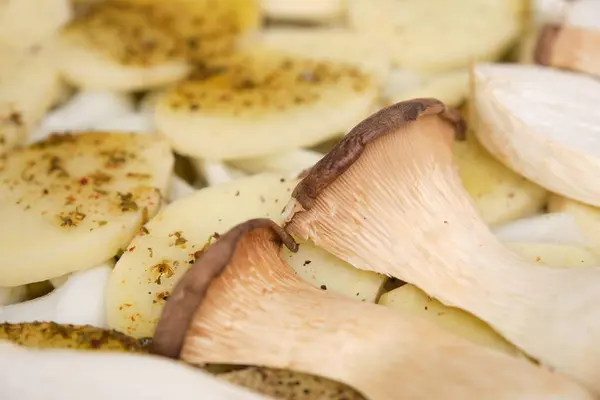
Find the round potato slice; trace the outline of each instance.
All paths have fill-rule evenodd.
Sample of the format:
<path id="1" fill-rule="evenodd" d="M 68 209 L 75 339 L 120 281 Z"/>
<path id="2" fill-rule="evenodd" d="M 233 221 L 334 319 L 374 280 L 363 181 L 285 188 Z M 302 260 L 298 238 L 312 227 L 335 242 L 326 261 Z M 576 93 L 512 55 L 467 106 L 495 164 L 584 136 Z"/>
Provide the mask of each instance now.
<path id="1" fill-rule="evenodd" d="M 0 1 L 0 43 L 6 45 L 17 48 L 27 48 L 38 44 L 44 41 L 49 37 L 55 34 L 64 25 L 68 22 L 72 15 L 70 1 L 66 0 L 10 0 L 8 1 Z"/>
<path id="2" fill-rule="evenodd" d="M 384 82 L 390 71 L 390 57 L 386 48 L 382 46 L 373 46 L 372 37 L 349 29 L 335 28 L 318 28 L 314 29 L 280 27 L 266 29 L 259 35 L 259 44 L 267 48 L 275 49 L 297 57 L 301 57 L 345 63 L 355 65 L 374 75 L 379 81 Z"/>
<path id="3" fill-rule="evenodd" d="M 239 223 L 251 218 L 264 217 L 282 221 L 281 211 L 297 181 L 284 179 L 277 175 L 263 174 L 203 189 L 170 204 L 144 226 L 142 233 L 134 239 L 116 265 L 109 280 L 107 296 L 107 322 L 110 327 L 137 337 L 152 336 L 155 327 L 165 302 L 173 287 L 194 259 L 194 253 L 201 250 L 213 239 L 213 235 L 224 232 Z"/>
<path id="4" fill-rule="evenodd" d="M 258 7 L 253 1 L 231 0 L 212 1 L 208 0 L 190 1 L 186 0 L 164 1 L 140 0 L 102 2 L 91 8 L 67 27 L 61 36 L 61 69 L 67 79 L 77 86 L 90 89 L 124 90 L 133 91 L 161 86 L 182 79 L 189 71 L 189 60 L 198 60 L 231 51 L 240 35 L 256 27 L 259 20 Z"/>
<path id="5" fill-rule="evenodd" d="M 0 155 L 23 143 L 26 139 L 28 132 L 43 116 L 46 112 L 58 99 L 61 94 L 62 84 L 52 56 L 52 47 L 40 47 L 24 50 L 17 50 L 0 45 Z"/>
<path id="6" fill-rule="evenodd" d="M 120 248 L 125 247 L 143 222 L 158 211 L 162 196 L 166 192 L 173 165 L 173 156 L 167 144 L 158 137 L 150 135 L 95 133 L 54 136 L 21 150 L 14 151 L 0 160 L 0 218 L 3 227 L 0 231 L 0 286 L 15 286 L 48 279 L 101 264 L 116 254 Z"/>
<path id="7" fill-rule="evenodd" d="M 178 152 L 196 158 L 215 160 L 254 157 L 314 145 L 345 132 L 370 113 L 378 92 L 375 79 L 358 68 L 343 64 L 292 57 L 265 49 L 247 51 L 211 64 L 195 76 L 167 91 L 158 101 L 156 107 L 156 123 L 158 131 L 167 137 Z"/>
<path id="8" fill-rule="evenodd" d="M 349 18 L 350 25 L 360 31 L 373 35 L 373 41 L 384 41 L 389 49 L 394 65 L 418 72 L 431 73 L 441 72 L 468 66 L 473 60 L 493 60 L 503 55 L 518 38 L 524 26 L 527 1 L 521 0 L 458 0 L 450 2 L 443 0 L 404 0 L 380 0 L 375 7 L 371 0 L 348 0 Z"/>
<path id="9" fill-rule="evenodd" d="M 464 186 L 473 199 L 481 217 L 487 224 L 496 225 L 532 215 L 540 211 L 545 204 L 548 197 L 547 190 L 527 180 L 506 167 L 490 155 L 477 141 L 473 136 L 469 135 L 466 141 L 454 143 L 453 154 L 459 169 L 460 175 Z"/>

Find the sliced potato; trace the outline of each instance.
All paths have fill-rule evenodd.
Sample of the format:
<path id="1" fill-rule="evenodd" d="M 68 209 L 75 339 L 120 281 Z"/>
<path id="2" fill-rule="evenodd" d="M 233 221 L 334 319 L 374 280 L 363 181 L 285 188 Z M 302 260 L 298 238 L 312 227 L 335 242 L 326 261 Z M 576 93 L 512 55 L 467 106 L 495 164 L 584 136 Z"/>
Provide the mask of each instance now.
<path id="1" fill-rule="evenodd" d="M 323 154 L 312 150 L 298 149 L 287 152 L 259 157 L 234 160 L 230 162 L 230 164 L 248 173 L 253 173 L 270 172 L 282 174 L 288 176 L 297 176 L 306 169 L 310 168 L 322 158 Z"/>
<path id="2" fill-rule="evenodd" d="M 548 195 L 547 191 L 515 173 L 493 158 L 470 134 L 468 139 L 463 142 L 455 142 L 453 151 L 463 184 L 473 199 L 481 217 L 487 224 L 494 225 L 525 217 L 534 214 L 542 209 L 545 204 Z"/>
<path id="3" fill-rule="evenodd" d="M 411 312 L 436 323 L 445 329 L 476 344 L 498 350 L 510 354 L 517 355 L 521 352 L 497 333 L 487 324 L 469 313 L 457 308 L 445 306 L 437 300 L 430 297 L 424 292 L 415 286 L 406 284 L 381 296 L 379 304 L 395 309 Z"/>
<path id="4" fill-rule="evenodd" d="M 350 400 L 361 400 L 366 398 L 353 389 L 340 383 L 311 375 L 285 370 L 278 370 L 265 368 L 253 367 L 218 375 L 220 378 L 232 383 L 240 385 L 260 393 L 279 399 L 285 400 L 292 399 L 297 400 L 326 399 L 335 400 L 343 399 Z"/>
<path id="5" fill-rule="evenodd" d="M 266 49 L 255 49 L 242 52 L 230 57 L 210 63 L 193 77 L 167 90 L 156 105 L 156 124 L 158 131 L 168 138 L 178 153 L 195 158 L 211 160 L 225 160 L 262 156 L 314 145 L 347 131 L 370 113 L 378 95 L 378 89 L 372 76 L 351 65 L 292 57 Z"/>
<path id="6" fill-rule="evenodd" d="M 282 258 L 306 281 L 323 290 L 329 290 L 335 293 L 361 301 L 375 303 L 379 297 L 387 280 L 386 276 L 368 271 L 359 270 L 324 250 L 309 243 L 299 241 L 300 246 L 298 252 L 294 253 L 283 247 L 281 251 Z"/>
<path id="7" fill-rule="evenodd" d="M 421 77 L 419 86 L 412 86 L 406 87 L 395 93 L 388 93 L 387 99 L 390 103 L 394 103 L 415 98 L 435 98 L 441 100 L 448 106 L 457 107 L 461 105 L 467 97 L 469 90 L 469 73 L 467 69 L 461 69 L 459 70 L 428 76 Z"/>
<path id="8" fill-rule="evenodd" d="M 240 35 L 256 28 L 259 21 L 258 5 L 252 0 L 221 0 L 217 2 L 206 0 L 189 1 L 185 0 L 164 1 L 148 0 L 123 0 L 106 2 L 94 6 L 66 28 L 61 36 L 61 69 L 70 82 L 83 88 L 118 90 L 138 90 L 156 87 L 179 80 L 189 72 L 188 60 L 199 60 L 232 50 Z"/>
<path id="9" fill-rule="evenodd" d="M 504 242 L 505 246 L 529 261 L 531 261 L 554 267 L 595 267 L 600 265 L 600 255 L 587 248 L 570 244 L 521 242 Z"/>
<path id="10" fill-rule="evenodd" d="M 578 223 L 573 215 L 565 212 L 558 213 L 546 213 L 527 218 L 521 219 L 496 227 L 493 231 L 497 238 L 504 242 L 525 242 L 546 243 L 567 244 L 582 247 L 591 247 L 593 242 L 585 233 Z"/>
<path id="11" fill-rule="evenodd" d="M 407 0 L 403 1 L 391 0 L 378 0 L 376 7 L 371 0 L 348 0 L 349 22 L 354 28 L 372 35 L 381 43 L 385 43 L 391 54 L 393 63 L 399 67 L 419 72 L 436 73 L 468 66 L 473 60 L 494 60 L 503 55 L 518 38 L 525 24 L 526 0 L 457 0 L 450 2 L 443 0 Z"/>
<path id="12" fill-rule="evenodd" d="M 69 0 L 10 0 L 0 2 L 0 44 L 20 48 L 28 48 L 46 41 L 57 32 L 70 20 L 72 13 Z"/>
<path id="13" fill-rule="evenodd" d="M 262 46 L 284 52 L 292 56 L 345 63 L 357 66 L 372 74 L 381 82 L 385 81 L 390 71 L 390 59 L 386 46 L 373 46 L 373 38 L 367 35 L 347 29 L 333 28 L 320 28 L 310 29 L 285 27 L 287 28 L 270 28 L 263 31 L 260 35 L 258 43 Z M 309 2 L 301 2 L 305 4 Z"/>
<path id="14" fill-rule="evenodd" d="M 55 63 L 51 47 L 36 47 L 35 49 L 17 50 L 6 47 L 0 45 L 0 155 L 25 142 L 28 133 L 59 98 L 63 87 Z M 18 2 L 13 0 L 10 4 Z"/>
<path id="15" fill-rule="evenodd" d="M 79 135 L 60 135 L 8 154 L 0 163 L 0 218 L 5 228 L 0 231 L 0 286 L 15 286 L 48 279 L 101 264 L 115 255 L 119 249 L 125 247 L 143 222 L 158 211 L 162 196 L 166 192 L 173 165 L 173 156 L 167 144 L 157 136 L 128 134 L 84 133 Z"/>
<path id="16" fill-rule="evenodd" d="M 23 346 L 37 348 L 69 348 L 83 350 L 120 351 L 135 352 L 146 352 L 148 341 L 131 338 L 119 332 L 106 330 L 85 325 L 66 325 L 49 322 L 33 322 L 35 323 L 11 324 L 0 324 L 0 340 L 7 340 Z"/>
<path id="17" fill-rule="evenodd" d="M 600 249 L 600 208 L 595 207 L 564 197 L 555 194 L 551 194 L 548 203 L 548 211 L 553 212 L 564 212 L 573 215 L 578 225 L 592 242 L 592 246 L 596 249 Z"/>
<path id="18" fill-rule="evenodd" d="M 165 302 L 173 287 L 194 259 L 194 253 L 203 249 L 215 234 L 224 232 L 237 224 L 251 218 L 266 217 L 282 223 L 281 211 L 297 181 L 270 174 L 262 174 L 203 189 L 191 195 L 178 200 L 165 207 L 159 214 L 145 225 L 141 234 L 134 239 L 116 265 L 110 278 L 107 291 L 107 319 L 109 327 L 137 337 L 151 336 Z"/>
<path id="19" fill-rule="evenodd" d="M 262 11 L 271 19 L 292 22 L 305 22 L 322 23 L 331 22 L 342 17 L 346 8 L 344 0 L 329 0 L 307 1 L 273 0 L 260 0 Z"/>

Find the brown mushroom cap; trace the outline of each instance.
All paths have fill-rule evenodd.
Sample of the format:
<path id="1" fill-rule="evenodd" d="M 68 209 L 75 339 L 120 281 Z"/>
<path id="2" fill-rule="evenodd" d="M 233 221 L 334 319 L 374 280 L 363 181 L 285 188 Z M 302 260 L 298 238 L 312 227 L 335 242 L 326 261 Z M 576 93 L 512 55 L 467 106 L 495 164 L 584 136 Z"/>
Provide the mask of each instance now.
<path id="1" fill-rule="evenodd" d="M 195 262 L 183 276 L 175 287 L 164 308 L 153 338 L 152 352 L 161 355 L 172 358 L 179 358 L 186 334 L 196 311 L 203 300 L 212 281 L 222 273 L 232 258 L 241 239 L 247 234 L 255 230 L 262 229 L 270 230 L 274 241 L 277 241 L 279 245 L 283 244 L 292 251 L 297 251 L 297 244 L 291 236 L 270 219 L 260 218 L 246 221 L 231 229 L 207 249 L 201 253 Z"/>
<path id="2" fill-rule="evenodd" d="M 457 110 L 449 109 L 440 100 L 423 98 L 410 100 L 394 104 L 381 110 L 364 120 L 355 127 L 324 157 L 307 173 L 305 177 L 297 186 L 292 195 L 306 211 L 310 209 L 318 195 L 332 182 L 349 168 L 361 155 L 368 144 L 381 136 L 392 133 L 424 116 L 437 114 L 455 127 L 456 139 L 465 140 L 466 124 Z"/>

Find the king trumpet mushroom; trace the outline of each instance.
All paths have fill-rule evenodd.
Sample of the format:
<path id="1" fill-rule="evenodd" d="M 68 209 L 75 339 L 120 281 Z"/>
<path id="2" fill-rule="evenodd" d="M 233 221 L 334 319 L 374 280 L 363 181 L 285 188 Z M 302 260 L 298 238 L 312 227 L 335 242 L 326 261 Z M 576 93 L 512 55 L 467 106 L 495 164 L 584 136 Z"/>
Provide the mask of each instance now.
<path id="1" fill-rule="evenodd" d="M 595 0 L 580 0 L 567 7 L 563 20 L 559 23 L 548 23 L 543 26 L 538 37 L 534 52 L 534 61 L 540 64 L 587 73 L 593 75 L 600 76 L 600 3 Z"/>
<path id="2" fill-rule="evenodd" d="M 589 398 L 585 391 L 561 376 L 532 365 L 526 361 L 474 345 L 439 328 L 425 320 L 369 303 L 359 302 L 320 290 L 301 280 L 279 256 L 279 247 L 283 244 L 293 251 L 298 247 L 294 239 L 270 219 L 254 219 L 235 226 L 200 254 L 175 287 L 164 308 L 153 338 L 153 353 L 200 365 L 211 363 L 267 366 L 273 368 L 286 368 L 325 377 L 354 387 L 369 399 L 476 399 L 492 397 L 498 399 L 555 398 Z M 441 380 L 439 385 L 431 385 L 433 380 Z"/>
<path id="3" fill-rule="evenodd" d="M 598 139 L 598 119 L 593 107 L 600 99 L 600 81 L 587 76 L 535 65 L 477 64 L 472 68 L 472 99 L 470 106 L 472 127 L 480 143 L 501 162 L 517 173 L 552 192 L 595 206 L 600 206 L 600 186 L 596 185 L 600 170 L 600 143 Z"/>
<path id="4" fill-rule="evenodd" d="M 454 138 L 463 136 L 464 123 L 460 116 L 435 99 L 414 99 L 385 108 L 359 124 L 320 161 L 296 187 L 285 210 L 288 232 L 305 240 L 309 240 L 357 268 L 387 274 L 417 286 L 446 305 L 462 308 L 488 323 L 508 340 L 543 364 L 569 375 L 600 394 L 600 307 L 600 268 L 553 268 L 525 261 L 505 247 L 479 218 L 472 202 L 462 185 L 452 159 L 451 149 Z"/>

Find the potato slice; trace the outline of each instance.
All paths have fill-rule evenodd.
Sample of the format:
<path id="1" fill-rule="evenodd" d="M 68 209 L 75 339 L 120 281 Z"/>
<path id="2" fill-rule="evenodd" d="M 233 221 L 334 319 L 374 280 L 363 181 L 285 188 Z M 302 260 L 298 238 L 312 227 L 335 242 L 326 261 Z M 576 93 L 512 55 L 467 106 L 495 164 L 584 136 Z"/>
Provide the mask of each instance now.
<path id="1" fill-rule="evenodd" d="M 353 389 L 340 383 L 323 378 L 291 371 L 256 367 L 253 367 L 218 375 L 218 377 L 232 383 L 240 385 L 260 393 L 279 399 L 286 400 L 290 399 L 299 400 L 309 400 L 313 399 L 328 400 L 337 400 L 341 399 L 350 400 L 362 400 L 366 398 Z"/>
<path id="2" fill-rule="evenodd" d="M 595 267 L 600 265 L 600 255 L 592 251 L 588 248 L 571 244 L 546 243 L 524 242 L 504 242 L 504 245 L 516 253 L 528 260 L 554 267 L 567 267 L 571 268 L 578 267 Z"/>
<path id="3" fill-rule="evenodd" d="M 527 1 L 521 0 L 498 1 L 494 0 L 458 0 L 450 2 L 443 0 L 410 0 L 406 1 L 388 0 L 378 0 L 376 8 L 370 0 L 348 0 L 349 18 L 350 26 L 374 36 L 374 40 L 385 43 L 391 54 L 393 63 L 398 67 L 425 73 L 437 73 L 467 67 L 473 60 L 495 60 L 505 53 L 518 38 L 525 24 L 525 14 Z"/>
<path id="4" fill-rule="evenodd" d="M 487 347 L 510 354 L 517 355 L 521 354 L 519 350 L 493 330 L 489 325 L 467 312 L 457 308 L 446 306 L 437 300 L 428 296 L 425 292 L 413 285 L 406 284 L 381 296 L 379 304 L 395 309 L 411 312 L 438 324 L 445 329 L 476 344 Z"/>
<path id="5" fill-rule="evenodd" d="M 298 149 L 287 152 L 259 157 L 234 160 L 230 162 L 230 164 L 248 173 L 254 174 L 264 172 L 272 172 L 282 174 L 286 176 L 297 176 L 306 169 L 310 168 L 320 160 L 324 154 L 312 150 Z"/>
<path id="6" fill-rule="evenodd" d="M 276 20 L 292 22 L 311 22 L 322 23 L 331 22 L 340 18 L 344 15 L 345 9 L 345 0 L 294 1 L 286 0 L 261 0 L 260 3 L 263 11 L 267 17 Z"/>
<path id="7" fill-rule="evenodd" d="M 200 60 L 232 50 L 239 36 L 256 28 L 259 21 L 259 9 L 255 1 L 243 0 L 220 0 L 216 2 L 209 0 L 188 1 L 184 0 L 163 1 L 147 0 L 127 0 L 101 3 L 93 7 L 67 27 L 61 36 L 61 69 L 69 81 L 77 86 L 92 89 L 125 90 L 131 91 L 156 87 L 179 80 L 189 72 L 188 60 Z"/>
<path id="8" fill-rule="evenodd" d="M 386 276 L 368 271 L 359 270 L 324 250 L 307 242 L 298 241 L 300 245 L 297 253 L 293 253 L 283 246 L 281 252 L 282 257 L 298 274 L 302 278 L 315 286 L 356 300 L 373 303 L 377 301 L 388 279 Z"/>
<path id="9" fill-rule="evenodd" d="M 14 286 L 54 278 L 68 273 L 93 267 L 104 262 L 116 254 L 119 248 L 125 247 L 143 222 L 157 212 L 167 188 L 173 165 L 173 156 L 167 144 L 157 136 L 128 134 L 86 133 L 78 135 L 60 135 L 11 153 L 0 161 L 0 218 L 5 228 L 0 231 L 0 286 Z"/>
<path id="10" fill-rule="evenodd" d="M 128 352 L 146 352 L 146 340 L 135 339 L 115 331 L 106 330 L 85 325 L 67 325 L 50 322 L 35 322 L 33 323 L 11 324 L 0 324 L 0 340 L 6 340 L 26 347 L 39 348 L 68 348 L 82 350 L 119 351 Z"/>
<path id="11" fill-rule="evenodd" d="M 599 232 L 600 226 L 600 208 L 589 205 L 564 197 L 555 194 L 551 194 L 548 203 L 548 211 L 553 212 L 559 212 L 571 214 L 575 219 L 577 224 L 591 241 L 591 246 L 600 251 L 600 236 Z"/>
<path id="12" fill-rule="evenodd" d="M 373 38 L 367 35 L 347 29 L 335 28 L 317 28 L 313 29 L 281 27 L 265 29 L 260 35 L 258 43 L 262 46 L 284 52 L 291 56 L 351 64 L 361 68 L 376 77 L 379 82 L 384 83 L 390 72 L 390 58 L 385 46 L 373 46 Z M 301 2 L 306 5 L 309 2 Z M 293 2 L 284 1 L 288 4 Z"/>
<path id="13" fill-rule="evenodd" d="M 447 106 L 458 107 L 464 102 L 468 95 L 469 89 L 469 73 L 467 69 L 459 69 L 461 70 L 452 71 L 434 75 L 422 77 L 419 86 L 410 86 L 394 93 L 388 93 L 387 102 L 394 103 L 414 98 L 435 98 L 443 101 Z"/>
<path id="14" fill-rule="evenodd" d="M 373 78 L 359 69 L 350 65 L 292 57 L 264 49 L 246 50 L 222 61 L 216 61 L 197 73 L 198 77 L 183 82 L 166 91 L 156 106 L 156 123 L 158 130 L 168 138 L 178 153 L 195 158 L 218 160 L 256 157 L 314 145 L 347 131 L 370 113 L 378 95 L 378 89 Z"/>
<path id="15" fill-rule="evenodd" d="M 518 220 L 496 227 L 493 231 L 497 238 L 506 242 L 526 242 L 547 243 L 568 244 L 583 247 L 591 247 L 593 242 L 584 232 L 573 215 L 565 212 L 558 213 L 548 213 Z"/>
<path id="16" fill-rule="evenodd" d="M 282 223 L 281 211 L 297 181 L 270 174 L 262 174 L 207 188 L 202 189 L 167 206 L 143 227 L 142 234 L 134 238 L 129 247 L 117 263 L 110 278 L 107 291 L 107 321 L 110 328 L 138 337 L 151 336 L 165 301 L 173 287 L 195 257 L 194 253 L 202 249 L 211 239 L 214 234 L 226 231 L 237 224 L 251 218 L 266 217 Z"/>
<path id="17" fill-rule="evenodd" d="M 0 155 L 25 142 L 28 133 L 58 99 L 61 94 L 62 84 L 54 62 L 51 48 L 46 47 L 24 50 L 15 50 L 0 45 Z M 18 2 L 14 1 L 10 4 Z"/>
<path id="18" fill-rule="evenodd" d="M 39 44 L 55 34 L 64 25 L 70 20 L 72 13 L 69 0 L 22 0 L 10 1 L 0 1 L 0 42 L 1 44 L 19 48 L 27 48 Z"/>
<path id="19" fill-rule="evenodd" d="M 498 224 L 521 218 L 534 214 L 542 209 L 545 204 L 548 195 L 547 191 L 513 172 L 496 160 L 477 142 L 475 138 L 471 134 L 465 142 L 454 142 L 454 157 L 459 169 L 461 178 L 464 186 L 473 199 L 482 219 L 490 225 Z"/>

